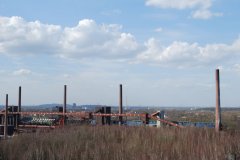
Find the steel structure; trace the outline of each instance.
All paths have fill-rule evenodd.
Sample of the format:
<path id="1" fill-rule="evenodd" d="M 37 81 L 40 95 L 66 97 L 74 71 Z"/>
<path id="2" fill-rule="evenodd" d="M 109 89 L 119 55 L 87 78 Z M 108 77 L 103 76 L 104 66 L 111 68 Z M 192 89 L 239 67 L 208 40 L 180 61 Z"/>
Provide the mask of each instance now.
<path id="1" fill-rule="evenodd" d="M 140 114 L 134 113 L 121 113 L 123 114 L 115 113 L 111 113 L 107 114 L 103 113 L 83 112 L 69 112 L 65 113 L 59 112 L 7 112 L 9 116 L 10 115 L 27 115 L 31 116 L 36 115 L 50 115 L 67 116 L 75 116 L 81 118 L 87 119 L 91 119 L 94 117 L 139 117 L 149 119 L 157 120 L 167 124 L 173 126 L 177 127 L 182 128 L 181 126 L 175 123 L 165 120 L 158 118 L 155 114 L 149 115 L 146 113 L 138 113 Z M 5 111 L 1 111 L 0 114 L 1 115 L 5 115 L 6 113 Z M 18 125 L 21 126 L 23 125 Z"/>

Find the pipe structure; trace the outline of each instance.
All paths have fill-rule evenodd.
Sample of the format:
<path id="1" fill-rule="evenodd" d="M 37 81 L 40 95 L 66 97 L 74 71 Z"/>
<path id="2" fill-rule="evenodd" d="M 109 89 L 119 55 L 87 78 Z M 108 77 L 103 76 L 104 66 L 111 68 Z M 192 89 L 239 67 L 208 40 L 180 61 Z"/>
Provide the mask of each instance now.
<path id="1" fill-rule="evenodd" d="M 65 124 L 65 118 L 67 103 L 67 85 L 64 85 L 64 99 L 63 110 L 64 122 Z"/>
<path id="2" fill-rule="evenodd" d="M 123 105 L 122 100 L 122 84 L 120 84 L 119 87 L 119 114 L 122 114 L 123 112 L 123 110 L 122 103 Z M 119 123 L 121 126 L 122 122 L 122 116 L 119 116 Z"/>
<path id="3" fill-rule="evenodd" d="M 216 76 L 215 74 L 216 78 L 216 102 L 215 117 L 215 128 L 216 132 L 219 132 L 221 129 L 221 115 L 220 100 L 220 80 L 219 69 L 216 69 Z"/>
<path id="4" fill-rule="evenodd" d="M 6 94 L 6 102 L 5 109 L 4 124 L 4 139 L 7 139 L 8 133 L 8 94 Z"/>

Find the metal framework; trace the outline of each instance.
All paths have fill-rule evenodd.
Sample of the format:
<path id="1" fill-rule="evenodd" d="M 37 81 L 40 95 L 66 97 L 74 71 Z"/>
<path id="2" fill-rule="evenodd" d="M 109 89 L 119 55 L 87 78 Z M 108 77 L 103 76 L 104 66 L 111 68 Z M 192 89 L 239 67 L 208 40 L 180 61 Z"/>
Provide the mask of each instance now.
<path id="1" fill-rule="evenodd" d="M 90 119 L 94 116 L 95 117 L 138 117 L 151 119 L 160 121 L 161 122 L 165 123 L 171 126 L 180 127 L 178 128 L 183 128 L 183 127 L 175 123 L 162 119 L 158 118 L 156 115 L 156 114 L 149 115 L 146 113 L 138 113 L 140 114 L 134 113 L 121 113 L 123 114 L 115 113 L 109 113 L 111 114 L 103 113 L 83 112 L 69 112 L 65 113 L 61 112 L 8 112 L 8 115 L 31 115 L 29 116 L 36 115 L 50 115 L 67 116 L 76 116 L 80 118 Z M 5 110 L 1 110 L 3 111 L 0 111 L 0 115 L 4 115 L 6 114 Z M 29 125 L 18 125 L 21 127 L 26 127 Z M 32 126 L 35 128 L 36 125 Z"/>

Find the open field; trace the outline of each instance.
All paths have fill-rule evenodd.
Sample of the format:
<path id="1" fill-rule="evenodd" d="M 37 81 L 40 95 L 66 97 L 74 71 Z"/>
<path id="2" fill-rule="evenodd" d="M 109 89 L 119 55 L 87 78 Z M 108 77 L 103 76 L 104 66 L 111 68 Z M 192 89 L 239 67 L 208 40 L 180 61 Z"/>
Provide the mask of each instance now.
<path id="1" fill-rule="evenodd" d="M 215 110 L 213 109 L 200 109 L 198 110 L 168 110 L 167 109 L 166 114 L 169 118 L 169 120 L 178 121 L 200 122 L 215 122 Z M 240 113 L 239 109 L 228 110 L 226 109 L 221 112 L 221 113 L 223 128 L 225 130 L 233 129 L 234 130 L 240 130 Z"/>
<path id="2" fill-rule="evenodd" d="M 147 159 L 152 160 L 166 159 L 170 160 L 175 159 L 184 160 L 191 159 L 198 160 L 203 159 L 210 160 L 212 159 L 217 160 L 225 159 L 228 154 L 240 155 L 240 133 L 237 131 L 226 131 L 216 134 L 214 130 L 210 129 L 188 128 L 184 129 L 168 128 L 132 127 L 118 126 L 66 126 L 68 127 L 52 130 L 38 131 L 35 133 L 21 134 L 12 138 L 12 139 L 0 141 L 0 151 L 1 159 L 14 160 L 47 160 L 76 160 L 83 159 L 87 160 L 91 159 L 102 160 L 143 160 Z"/>

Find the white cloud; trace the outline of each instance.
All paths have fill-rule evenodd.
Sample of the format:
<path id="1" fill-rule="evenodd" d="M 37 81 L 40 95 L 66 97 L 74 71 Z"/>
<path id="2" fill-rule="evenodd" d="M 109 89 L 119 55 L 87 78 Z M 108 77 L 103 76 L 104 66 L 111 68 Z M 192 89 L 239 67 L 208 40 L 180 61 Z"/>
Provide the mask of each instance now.
<path id="1" fill-rule="evenodd" d="M 166 0 L 168 1 L 164 0 L 146 0 L 146 5 L 151 6 L 163 8 L 168 8 L 179 9 L 196 8 L 207 8 L 211 7 L 212 3 L 212 0 Z"/>
<path id="2" fill-rule="evenodd" d="M 20 69 L 13 72 L 14 77 L 15 76 L 26 76 L 32 74 L 31 70 L 27 69 Z"/>
<path id="3" fill-rule="evenodd" d="M 181 10 L 186 9 L 193 9 L 195 10 L 192 15 L 193 18 L 200 19 L 208 19 L 215 16 L 220 16 L 223 14 L 219 13 L 212 13 L 210 10 L 213 0 L 166 0 L 146 0 L 146 5 L 160 8 L 169 9 L 167 8 L 173 9 L 177 9 Z"/>
<path id="4" fill-rule="evenodd" d="M 210 11 L 206 9 L 198 9 L 200 10 L 196 10 L 192 15 L 193 18 L 198 19 L 208 19 L 214 17 L 218 17 L 224 15 L 221 13 L 213 13 Z"/>
<path id="5" fill-rule="evenodd" d="M 163 28 L 159 27 L 160 28 L 156 28 L 155 31 L 156 32 L 162 32 L 163 30 Z"/>
<path id="6" fill-rule="evenodd" d="M 232 65 L 238 63 L 236 61 L 240 60 L 240 38 L 236 39 L 232 44 L 207 44 L 202 46 L 197 43 L 192 43 L 180 41 L 175 41 L 167 46 L 163 45 L 152 37 L 143 44 L 139 44 L 133 34 L 122 32 L 122 26 L 114 24 L 97 24 L 94 20 L 86 19 L 79 21 L 78 25 L 71 27 L 63 27 L 55 25 L 43 24 L 39 21 L 27 22 L 22 18 L 18 17 L 0 17 L 0 54 L 17 55 L 22 56 L 26 54 L 38 55 L 39 54 L 49 54 L 63 57 L 79 59 L 93 58 L 97 60 L 102 59 L 112 60 L 120 62 L 128 61 L 130 63 L 145 63 L 158 64 L 164 66 L 175 66 L 179 67 L 194 66 L 214 65 L 218 66 L 227 63 Z M 26 70 L 15 71 L 14 75 L 25 74 L 25 75 L 30 73 Z"/>
<path id="7" fill-rule="evenodd" d="M 134 36 L 129 33 L 125 33 L 121 31 L 122 26 L 114 24 L 107 25 L 105 24 L 98 25 L 94 20 L 86 19 L 79 21 L 78 25 L 73 27 L 68 27 L 62 28 L 61 26 L 55 25 L 44 24 L 38 21 L 30 22 L 26 22 L 23 18 L 19 17 L 0 17 L 0 54 L 13 54 L 17 55 L 32 54 L 47 54 L 60 55 L 61 57 L 65 57 L 76 58 L 74 57 L 83 58 L 95 57 L 102 58 L 124 58 L 131 57 L 135 56 L 136 51 L 138 47 L 138 44 L 135 39 Z"/>
<path id="8" fill-rule="evenodd" d="M 138 45 L 135 40 L 134 36 L 129 33 L 123 33 L 119 30 L 122 26 L 114 25 L 98 25 L 95 21 L 86 19 L 79 22 L 78 26 L 71 28 L 65 28 L 60 43 L 63 48 L 63 52 L 64 50 L 63 56 L 88 57 L 93 57 L 112 58 L 116 57 L 120 58 L 131 57 L 135 55 L 130 55 L 136 50 Z"/>
<path id="9" fill-rule="evenodd" d="M 23 18 L 19 17 L 0 17 L 0 53 L 9 54 L 36 54 L 40 53 L 42 54 L 47 53 L 51 54 L 55 52 L 57 50 L 58 46 L 56 42 L 60 35 L 61 31 L 61 27 L 56 25 L 53 25 L 43 24 L 38 21 L 30 22 L 26 22 Z"/>
<path id="10" fill-rule="evenodd" d="M 137 56 L 137 59 L 142 62 L 146 62 L 158 64 L 164 66 L 175 66 L 180 67 L 193 66 L 216 65 L 216 66 L 227 63 L 231 61 L 236 61 L 240 59 L 240 38 L 239 38 L 229 45 L 225 44 L 208 44 L 204 46 L 201 46 L 197 43 L 193 43 L 191 44 L 186 42 L 182 42 L 176 41 L 168 46 L 164 46 L 159 43 L 156 39 L 152 38 L 145 43 L 145 49 L 142 53 Z"/>

